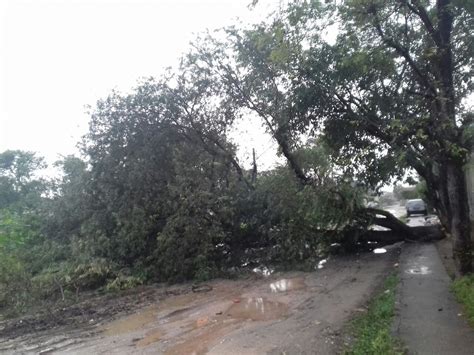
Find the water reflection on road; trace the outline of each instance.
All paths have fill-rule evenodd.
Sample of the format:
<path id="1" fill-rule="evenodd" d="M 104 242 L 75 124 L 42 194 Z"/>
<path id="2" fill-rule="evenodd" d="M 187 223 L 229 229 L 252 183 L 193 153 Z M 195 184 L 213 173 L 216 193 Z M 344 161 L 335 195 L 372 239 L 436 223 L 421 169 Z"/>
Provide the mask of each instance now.
<path id="1" fill-rule="evenodd" d="M 271 301 L 263 297 L 252 297 L 248 298 L 241 298 L 228 309 L 226 313 L 229 317 L 236 319 L 247 319 L 257 321 L 262 321 L 278 319 L 287 315 L 288 307 L 286 304 L 274 301 Z"/>
<path id="2" fill-rule="evenodd" d="M 283 279 L 279 280 L 270 284 L 270 288 L 273 293 L 280 292 L 285 292 L 289 291 L 302 289 L 306 287 L 306 285 L 303 278 L 299 277 L 301 278 Z"/>

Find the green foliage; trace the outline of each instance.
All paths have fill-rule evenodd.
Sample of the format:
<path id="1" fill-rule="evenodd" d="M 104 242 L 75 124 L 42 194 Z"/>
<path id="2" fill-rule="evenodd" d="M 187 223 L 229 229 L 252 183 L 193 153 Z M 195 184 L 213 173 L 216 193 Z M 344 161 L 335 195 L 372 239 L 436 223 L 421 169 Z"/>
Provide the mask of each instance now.
<path id="1" fill-rule="evenodd" d="M 466 313 L 468 319 L 471 325 L 474 326 L 474 275 L 468 275 L 454 281 L 452 288 L 457 299 L 463 306 Z"/>
<path id="2" fill-rule="evenodd" d="M 21 214 L 11 209 L 4 208 L 0 210 L 0 248 L 10 250 L 16 249 L 33 237 L 37 231 L 37 222 L 32 214 Z"/>
<path id="3" fill-rule="evenodd" d="M 34 153 L 18 151 L 6 151 L 0 154 L 0 308 L 8 307 L 12 312 L 24 310 L 29 303 L 32 284 L 31 279 L 32 275 L 29 268 L 29 264 L 25 257 L 27 251 L 40 237 L 40 232 L 42 208 L 42 194 L 47 188 L 45 181 L 36 176 L 37 171 L 45 167 L 42 158 L 36 157 Z"/>
<path id="4" fill-rule="evenodd" d="M 192 201 L 182 201 L 180 208 L 173 216 L 169 218 L 165 227 L 159 235 L 157 239 L 158 243 L 156 251 L 156 274 L 162 277 L 176 281 L 182 281 L 188 279 L 198 279 L 205 280 L 216 276 L 220 257 L 217 245 L 225 240 L 225 233 L 219 222 L 213 218 L 206 209 L 195 210 L 189 205 L 186 204 Z"/>
<path id="5" fill-rule="evenodd" d="M 394 315 L 395 297 L 395 289 L 399 279 L 393 275 L 387 278 L 384 285 L 384 291 L 375 297 L 368 306 L 367 313 L 355 319 L 352 325 L 353 333 L 355 340 L 351 347 L 345 351 L 345 354 L 351 354 L 355 355 L 364 354 L 371 354 L 375 355 L 382 354 L 403 354 L 398 341 L 391 336 L 391 327 Z"/>
<path id="6" fill-rule="evenodd" d="M 149 82 L 138 88 L 135 95 L 123 97 L 116 95 L 101 103 L 93 117 L 90 134 L 86 138 L 84 149 L 90 156 L 90 194 L 96 198 L 89 201 L 94 209 L 103 211 L 99 214 L 90 215 L 81 225 L 80 234 L 95 240 L 91 245 L 93 254 L 106 258 L 122 266 L 143 269 L 148 279 L 180 281 L 195 278 L 208 278 L 216 275 L 222 258 L 217 255 L 216 245 L 226 238 L 232 226 L 235 200 L 239 191 L 237 178 L 228 161 L 233 155 L 233 148 L 215 131 L 218 127 L 198 126 L 182 113 L 178 97 L 169 94 L 170 88 L 163 87 L 161 83 Z M 137 116 L 138 111 L 151 113 Z M 195 100 L 205 99 L 198 96 Z"/>
<path id="7" fill-rule="evenodd" d="M 272 249 L 272 259 L 281 262 L 300 262 L 309 258 L 313 260 L 320 257 L 327 245 L 341 240 L 344 234 L 344 230 L 350 222 L 360 198 L 355 189 L 348 187 L 343 191 L 342 186 L 338 186 L 338 190 L 331 190 L 335 186 L 327 185 L 321 185 L 317 187 L 309 186 L 302 188 L 289 169 L 284 167 L 260 178 L 257 189 L 260 198 L 265 199 L 265 217 L 268 221 L 268 228 L 265 232 L 270 243 L 276 247 Z M 342 195 L 345 201 L 341 200 Z"/>
<path id="8" fill-rule="evenodd" d="M 312 185 L 302 186 L 287 165 L 262 174 L 251 184 L 250 173 L 241 168 L 235 156 L 235 147 L 227 141 L 226 132 L 230 124 L 239 114 L 227 96 L 223 95 L 212 74 L 205 70 L 196 69 L 176 77 L 176 87 L 169 86 L 163 81 L 147 81 L 129 95 L 112 94 L 107 99 L 100 101 L 92 114 L 89 133 L 83 138 L 82 149 L 85 159 L 69 156 L 55 164 L 63 170 L 62 177 L 48 183 L 36 178 L 33 171 L 14 174 L 6 170 L 2 177 L 8 178 L 5 191 L 16 191 L 15 200 L 0 211 L 0 253 L 5 256 L 0 263 L 4 273 L 0 282 L 2 304 L 19 312 L 43 300 L 70 302 L 78 299 L 83 291 L 101 289 L 109 291 L 118 291 L 151 281 L 205 280 L 229 273 L 230 269 L 246 263 L 314 264 L 315 259 L 325 253 L 328 244 L 342 239 L 361 224 L 356 215 L 361 206 L 361 191 L 353 187 L 346 175 L 337 174 L 325 142 L 314 140 L 294 150 L 294 157 L 313 180 Z M 286 60 L 283 52 L 273 52 L 270 56 L 276 68 Z M 14 166 L 10 158 L 3 166 Z M 31 170 L 41 165 L 30 164 Z M 262 49 L 269 44 L 262 41 Z M 23 293 L 15 292 L 20 287 Z"/>
<path id="9" fill-rule="evenodd" d="M 29 301 L 30 296 L 29 295 L 30 279 L 31 275 L 27 271 L 24 265 L 17 256 L 2 252 L 0 255 L 0 309 L 7 309 L 11 313 L 18 311 L 24 311 Z"/>
<path id="10" fill-rule="evenodd" d="M 0 154 L 0 209 L 7 207 L 13 208 L 18 211 L 22 211 L 30 208 L 34 208 L 37 203 L 42 192 L 46 190 L 45 182 L 43 179 L 37 178 L 36 173 L 41 169 L 45 168 L 46 166 L 42 158 L 36 157 L 34 153 L 28 152 L 8 150 Z"/>

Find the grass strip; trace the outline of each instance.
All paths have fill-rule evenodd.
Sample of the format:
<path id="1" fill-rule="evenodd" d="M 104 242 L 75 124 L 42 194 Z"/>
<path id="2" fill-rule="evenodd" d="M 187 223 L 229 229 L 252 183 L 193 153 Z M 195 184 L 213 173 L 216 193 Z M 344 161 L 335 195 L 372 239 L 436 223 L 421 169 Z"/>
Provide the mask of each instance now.
<path id="1" fill-rule="evenodd" d="M 391 335 L 391 328 L 393 320 L 395 308 L 395 290 L 399 281 L 397 275 L 390 275 L 385 281 L 383 291 L 374 298 L 369 304 L 367 313 L 360 316 L 353 320 L 351 328 L 354 341 L 345 352 L 346 355 L 389 354 L 404 354 L 399 341 Z"/>
<path id="2" fill-rule="evenodd" d="M 457 299 L 463 306 L 470 324 L 474 327 L 474 275 L 469 275 L 461 278 L 453 282 L 453 286 L 452 287 L 455 295 Z"/>

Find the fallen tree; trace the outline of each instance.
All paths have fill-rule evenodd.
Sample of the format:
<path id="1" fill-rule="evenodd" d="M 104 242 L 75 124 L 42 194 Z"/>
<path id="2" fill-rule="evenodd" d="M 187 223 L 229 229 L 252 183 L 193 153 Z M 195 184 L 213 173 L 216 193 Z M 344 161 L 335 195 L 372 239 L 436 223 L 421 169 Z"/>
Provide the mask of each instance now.
<path id="1" fill-rule="evenodd" d="M 426 242 L 439 240 L 443 239 L 445 235 L 440 225 L 432 225 L 430 226 L 422 226 L 410 227 L 410 234 L 406 234 L 402 233 L 392 230 L 370 230 L 362 235 L 362 239 L 366 241 L 371 241 L 376 242 L 380 244 L 385 245 L 396 243 L 401 241 L 416 242 Z"/>
<path id="2" fill-rule="evenodd" d="M 392 214 L 387 211 L 380 209 L 370 208 L 366 208 L 361 212 L 369 214 L 372 219 L 373 224 L 392 230 L 398 233 L 405 234 L 410 237 L 413 233 L 412 228 L 408 226 L 397 218 Z"/>
<path id="3" fill-rule="evenodd" d="M 416 226 L 409 226 L 389 212 L 381 209 L 370 208 L 366 208 L 360 212 L 367 214 L 373 224 L 388 229 L 386 230 L 377 230 L 371 229 L 362 234 L 359 240 L 376 242 L 383 245 L 391 244 L 402 241 L 417 242 L 425 242 L 439 240 L 443 239 L 445 236 L 444 231 L 440 225 Z"/>

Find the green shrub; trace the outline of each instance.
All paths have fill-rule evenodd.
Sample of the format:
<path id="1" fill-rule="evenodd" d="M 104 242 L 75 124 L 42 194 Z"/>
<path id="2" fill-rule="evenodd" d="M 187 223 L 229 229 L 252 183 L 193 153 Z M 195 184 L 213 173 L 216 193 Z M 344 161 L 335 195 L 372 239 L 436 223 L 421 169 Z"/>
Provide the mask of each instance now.
<path id="1" fill-rule="evenodd" d="M 468 319 L 470 324 L 474 326 L 474 275 L 468 275 L 470 276 L 465 276 L 455 281 L 454 282 L 452 287 L 455 295 L 458 300 L 464 307 Z"/>
<path id="2" fill-rule="evenodd" d="M 111 265 L 101 258 L 97 260 L 93 260 L 92 262 L 83 264 L 76 266 L 72 273 L 68 275 L 66 280 L 68 284 L 71 284 L 78 288 L 82 290 L 89 290 L 96 289 L 105 285 L 108 279 L 114 275 Z"/>
<path id="3" fill-rule="evenodd" d="M 31 287 L 31 276 L 27 271 L 23 263 L 16 257 L 12 255 L 8 255 L 0 252 L 0 309 L 7 309 L 7 313 L 14 314 L 24 311 L 29 303 L 29 295 Z"/>

